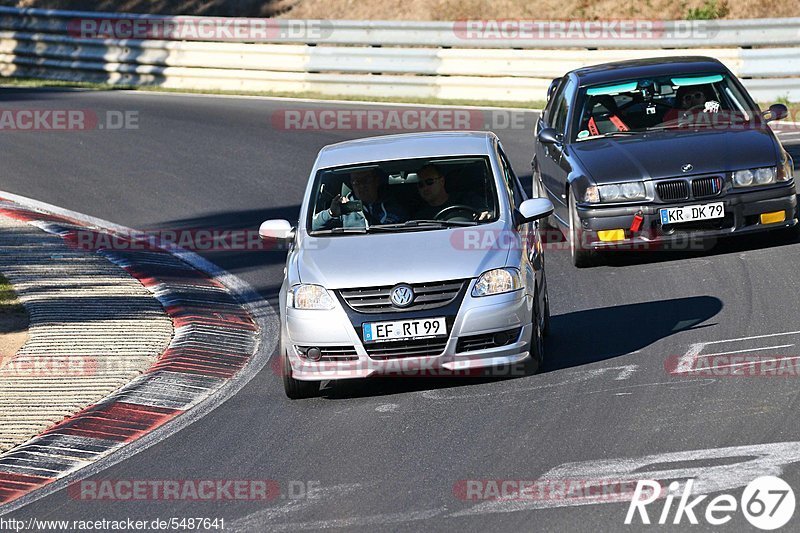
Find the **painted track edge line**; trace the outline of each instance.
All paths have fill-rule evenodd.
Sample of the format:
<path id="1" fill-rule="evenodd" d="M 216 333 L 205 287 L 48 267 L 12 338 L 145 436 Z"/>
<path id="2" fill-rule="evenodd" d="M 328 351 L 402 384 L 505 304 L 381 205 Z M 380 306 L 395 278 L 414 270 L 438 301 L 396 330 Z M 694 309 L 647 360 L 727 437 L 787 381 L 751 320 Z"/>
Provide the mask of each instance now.
<path id="1" fill-rule="evenodd" d="M 213 411 L 237 393 L 261 371 L 269 360 L 277 345 L 278 321 L 274 308 L 265 300 L 246 282 L 193 252 L 172 246 L 164 250 L 220 282 L 234 294 L 251 314 L 261 331 L 257 339 L 257 347 L 249 362 L 234 376 L 227 381 L 218 389 L 197 405 L 161 426 L 106 456 L 92 463 L 27 494 L 0 506 L 0 517 L 68 487 L 72 483 L 89 477 L 127 459 L 176 434 Z M 0 196 L 18 203 L 24 207 L 62 216 L 103 229 L 128 234 L 132 229 L 111 222 L 19 195 L 0 190 Z"/>

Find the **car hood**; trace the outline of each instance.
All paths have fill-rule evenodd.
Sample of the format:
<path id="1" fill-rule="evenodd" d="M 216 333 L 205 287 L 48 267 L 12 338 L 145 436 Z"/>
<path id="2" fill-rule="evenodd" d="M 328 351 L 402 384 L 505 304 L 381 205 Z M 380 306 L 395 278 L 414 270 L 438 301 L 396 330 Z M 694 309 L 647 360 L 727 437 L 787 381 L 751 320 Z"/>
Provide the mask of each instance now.
<path id="1" fill-rule="evenodd" d="M 318 237 L 305 237 L 296 256 L 296 265 L 301 282 L 319 284 L 331 289 L 393 285 L 399 283 L 420 283 L 432 281 L 473 278 L 488 270 L 505 266 L 511 247 L 519 244 L 517 233 L 503 231 L 502 225 L 491 224 L 478 227 L 396 233 Z"/>
<path id="2" fill-rule="evenodd" d="M 779 150 L 770 130 L 763 129 L 727 130 L 701 130 L 669 130 L 628 137 L 619 137 L 580 142 L 571 145 L 575 155 L 593 180 L 598 184 L 634 180 L 680 176 L 684 174 L 682 167 L 689 164 L 693 167 L 687 174 L 701 174 L 777 165 Z"/>

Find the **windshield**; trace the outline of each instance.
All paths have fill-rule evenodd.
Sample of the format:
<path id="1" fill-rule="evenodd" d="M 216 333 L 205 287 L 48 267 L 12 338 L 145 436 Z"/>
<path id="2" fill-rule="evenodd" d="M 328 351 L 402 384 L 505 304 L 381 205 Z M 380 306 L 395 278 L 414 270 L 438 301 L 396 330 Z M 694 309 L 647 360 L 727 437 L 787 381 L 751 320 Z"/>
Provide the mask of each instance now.
<path id="1" fill-rule="evenodd" d="M 635 135 L 642 132 L 662 129 L 708 127 L 722 128 L 741 127 L 759 119 L 759 113 L 727 75 L 719 73 L 640 78 L 599 86 L 584 87 L 581 92 L 582 105 L 573 140 L 582 141 L 611 136 Z"/>
<path id="2" fill-rule="evenodd" d="M 362 232 L 417 231 L 487 223 L 497 220 L 498 213 L 495 183 L 488 158 L 484 156 L 470 157 L 398 160 L 319 170 L 316 176 L 310 200 L 307 225 L 308 232 L 317 235 Z"/>

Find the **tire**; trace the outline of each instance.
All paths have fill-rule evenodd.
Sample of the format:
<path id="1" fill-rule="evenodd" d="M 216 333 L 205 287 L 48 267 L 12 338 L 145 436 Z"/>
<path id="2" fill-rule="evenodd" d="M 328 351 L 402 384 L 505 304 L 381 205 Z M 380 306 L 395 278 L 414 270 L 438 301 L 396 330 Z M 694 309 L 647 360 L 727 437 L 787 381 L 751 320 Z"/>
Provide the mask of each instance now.
<path id="1" fill-rule="evenodd" d="M 575 267 L 582 268 L 593 266 L 596 260 L 596 256 L 593 251 L 583 247 L 581 238 L 582 230 L 579 217 L 577 213 L 576 201 L 573 194 L 568 192 L 569 202 L 569 233 L 568 238 L 572 262 Z"/>
<path id="2" fill-rule="evenodd" d="M 539 309 L 538 300 L 538 291 L 534 298 L 534 310 L 532 320 L 533 329 L 531 339 L 531 345 L 530 356 L 527 360 L 526 367 L 526 374 L 531 375 L 538 373 L 542 368 L 544 361 L 544 334 L 542 330 L 542 326 L 544 321 Z"/>
<path id="3" fill-rule="evenodd" d="M 550 308 L 549 295 L 545 289 L 545 294 L 544 315 L 543 320 L 542 333 L 543 337 L 549 336 L 551 327 L 550 326 L 551 319 L 550 312 Z"/>
<path id="4" fill-rule="evenodd" d="M 291 374 L 292 374 L 291 366 L 287 355 L 284 355 L 282 365 L 282 375 L 285 393 L 288 398 L 293 400 L 311 398 L 319 395 L 319 382 L 313 381 L 302 381 L 294 379 Z"/>

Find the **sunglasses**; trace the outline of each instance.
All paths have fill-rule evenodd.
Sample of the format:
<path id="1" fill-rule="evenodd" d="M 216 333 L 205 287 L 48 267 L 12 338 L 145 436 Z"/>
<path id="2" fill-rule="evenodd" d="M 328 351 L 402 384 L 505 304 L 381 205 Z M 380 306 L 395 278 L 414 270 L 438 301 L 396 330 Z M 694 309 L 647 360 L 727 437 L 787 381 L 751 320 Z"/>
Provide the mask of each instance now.
<path id="1" fill-rule="evenodd" d="M 427 178 L 429 179 L 422 180 L 417 183 L 417 188 L 421 188 L 433 185 L 437 180 L 436 178 Z"/>
<path id="2" fill-rule="evenodd" d="M 691 99 L 698 100 L 704 98 L 704 93 L 700 92 L 694 92 L 696 93 L 685 94 L 683 97 L 683 101 L 687 101 Z"/>

